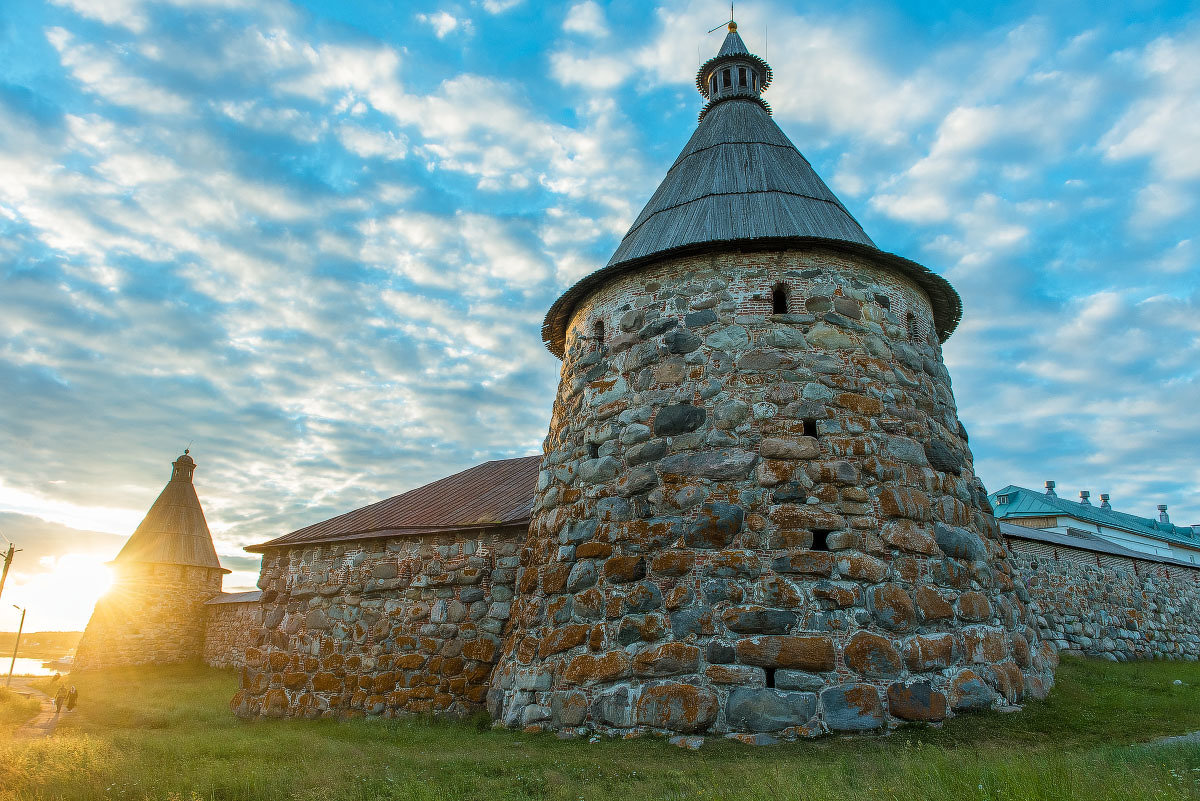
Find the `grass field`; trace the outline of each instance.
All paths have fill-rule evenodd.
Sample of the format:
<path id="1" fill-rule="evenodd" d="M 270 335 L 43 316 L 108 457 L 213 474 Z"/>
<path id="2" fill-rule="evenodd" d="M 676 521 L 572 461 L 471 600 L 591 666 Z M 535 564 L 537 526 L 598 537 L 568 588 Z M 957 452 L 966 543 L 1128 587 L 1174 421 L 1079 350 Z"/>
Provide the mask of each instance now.
<path id="1" fill-rule="evenodd" d="M 904 728 L 887 737 L 821 740 L 764 749 L 711 738 L 697 753 L 678 749 L 657 738 L 591 743 L 489 730 L 486 726 L 415 721 L 279 721 L 238 723 L 225 707 L 237 684 L 233 672 L 194 668 L 113 671 L 74 677 L 82 700 L 51 738 L 19 742 L 0 732 L 0 799 L 248 799 L 582 799 L 670 798 L 677 799 L 1200 799 L 1200 746 L 1142 747 L 1139 742 L 1200 729 L 1200 665 L 1185 663 L 1118 664 L 1065 659 L 1051 697 L 1020 712 L 961 716 L 941 727 Z"/>
<path id="2" fill-rule="evenodd" d="M 10 730 L 24 721 L 30 718 L 38 712 L 40 705 L 37 700 L 26 698 L 4 687 L 0 687 L 0 730 Z"/>

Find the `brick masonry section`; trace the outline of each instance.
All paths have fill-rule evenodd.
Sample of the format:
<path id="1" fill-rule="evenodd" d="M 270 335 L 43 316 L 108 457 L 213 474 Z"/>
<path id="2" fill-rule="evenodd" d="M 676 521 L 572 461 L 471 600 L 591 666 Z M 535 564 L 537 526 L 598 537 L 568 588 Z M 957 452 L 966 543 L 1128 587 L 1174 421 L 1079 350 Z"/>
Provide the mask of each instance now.
<path id="1" fill-rule="evenodd" d="M 223 668 L 243 668 L 246 647 L 257 635 L 262 623 L 262 607 L 258 600 L 252 602 L 208 604 L 204 607 L 207 615 L 204 641 L 203 660 L 209 666 Z"/>
<path id="2" fill-rule="evenodd" d="M 755 741 L 809 737 L 825 732 L 864 732 L 1045 695 L 1057 657 L 1037 632 L 1035 615 L 1017 590 L 1004 543 L 973 465 L 932 324 L 931 304 L 916 284 L 859 258 L 819 249 L 680 257 L 610 280 L 576 309 L 567 331 L 565 355 L 505 648 L 489 694 L 489 712 L 505 725 L 533 730 L 726 734 Z M 772 293 L 778 286 L 788 294 L 788 314 L 772 314 Z"/>
<path id="3" fill-rule="evenodd" d="M 112 589 L 99 600 L 78 647 L 73 671 L 151 664 L 158 665 L 199 662 L 203 651 L 207 614 L 204 602 L 220 592 L 223 573 L 218 569 L 170 564 L 124 563 L 116 566 L 117 576 Z"/>
<path id="4" fill-rule="evenodd" d="M 1042 636 L 1062 651 L 1120 661 L 1155 659 L 1200 659 L 1200 570 L 1091 552 L 1009 537 L 1013 563 L 1036 610 Z"/>
<path id="5" fill-rule="evenodd" d="M 460 717 L 482 710 L 510 607 L 520 547 L 526 533 L 524 527 L 490 528 L 467 539 L 450 533 L 358 542 L 343 542 L 269 551 L 264 557 L 258 586 L 262 589 L 262 625 L 247 646 L 240 690 L 230 704 L 238 717 L 344 717 L 416 713 Z"/>

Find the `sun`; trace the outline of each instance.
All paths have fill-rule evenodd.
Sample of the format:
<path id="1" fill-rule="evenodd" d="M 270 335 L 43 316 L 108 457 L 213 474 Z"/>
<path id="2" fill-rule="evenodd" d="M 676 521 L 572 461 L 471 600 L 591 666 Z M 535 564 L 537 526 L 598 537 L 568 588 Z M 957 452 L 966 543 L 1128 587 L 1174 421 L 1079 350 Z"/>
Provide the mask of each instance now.
<path id="1" fill-rule="evenodd" d="M 86 600 L 89 607 L 112 587 L 114 577 L 113 572 L 101 557 L 81 554 L 70 554 L 59 557 L 54 573 L 64 586 L 72 587 L 72 596 L 79 602 Z"/>
<path id="2" fill-rule="evenodd" d="M 94 554 L 68 553 L 39 559 L 37 572 L 21 576 L 14 587 L 11 600 L 20 606 L 28 609 L 29 615 L 26 625 L 31 630 L 81 630 L 86 625 L 96 601 L 112 587 L 114 577 L 104 558 Z"/>

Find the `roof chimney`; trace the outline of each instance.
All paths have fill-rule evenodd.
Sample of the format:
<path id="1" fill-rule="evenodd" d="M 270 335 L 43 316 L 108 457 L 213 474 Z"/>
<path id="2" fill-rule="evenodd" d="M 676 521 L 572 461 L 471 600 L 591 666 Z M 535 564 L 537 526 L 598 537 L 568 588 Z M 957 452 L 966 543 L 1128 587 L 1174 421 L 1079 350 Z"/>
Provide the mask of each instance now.
<path id="1" fill-rule="evenodd" d="M 1159 512 L 1159 522 L 1166 524 L 1170 522 L 1169 517 L 1167 513 L 1168 508 L 1166 504 L 1159 504 L 1157 508 Z"/>
<path id="2" fill-rule="evenodd" d="M 1056 482 L 1052 480 L 1047 480 L 1045 483 L 1045 494 L 1048 495 L 1057 497 L 1055 490 Z"/>
<path id="3" fill-rule="evenodd" d="M 1090 491 L 1086 490 L 1081 490 L 1079 494 L 1080 500 L 1080 504 L 1085 505 L 1090 505 Z"/>
<path id="4" fill-rule="evenodd" d="M 1103 493 L 1100 495 L 1101 501 L 1100 508 L 1107 510 L 1111 510 L 1110 497 L 1109 493 Z"/>

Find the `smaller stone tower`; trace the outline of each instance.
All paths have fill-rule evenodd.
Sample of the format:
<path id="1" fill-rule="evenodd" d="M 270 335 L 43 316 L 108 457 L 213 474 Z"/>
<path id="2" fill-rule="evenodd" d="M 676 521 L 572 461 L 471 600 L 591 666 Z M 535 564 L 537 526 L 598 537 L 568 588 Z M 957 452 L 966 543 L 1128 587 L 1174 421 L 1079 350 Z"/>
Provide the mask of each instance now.
<path id="1" fill-rule="evenodd" d="M 198 661 L 202 658 L 206 617 L 203 603 L 221 592 L 224 570 L 220 565 L 192 479 L 195 463 L 186 450 L 174 463 L 171 478 L 136 530 L 111 564 L 116 574 L 112 589 L 98 601 L 77 651 L 74 671 L 147 664 L 168 664 Z"/>

